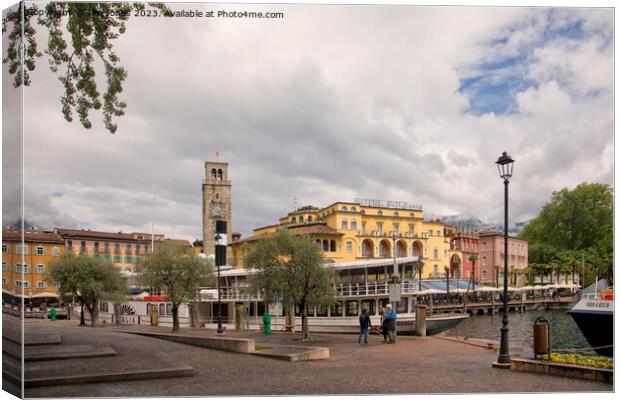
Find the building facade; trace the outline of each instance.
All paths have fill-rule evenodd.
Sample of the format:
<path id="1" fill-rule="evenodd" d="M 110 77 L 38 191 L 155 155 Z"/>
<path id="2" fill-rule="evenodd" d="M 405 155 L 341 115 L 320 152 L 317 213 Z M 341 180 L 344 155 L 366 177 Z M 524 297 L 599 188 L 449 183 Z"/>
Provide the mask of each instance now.
<path id="1" fill-rule="evenodd" d="M 64 240 L 55 232 L 32 230 L 23 230 L 23 243 L 22 239 L 22 230 L 14 229 L 4 229 L 2 233 L 2 276 L 3 300 L 8 301 L 10 297 L 19 298 L 23 295 L 27 302 L 37 299 L 48 299 L 52 297 L 57 297 L 57 289 L 44 278 L 50 262 L 62 254 L 65 250 Z"/>
<path id="2" fill-rule="evenodd" d="M 215 254 L 215 220 L 223 220 L 227 222 L 227 243 L 232 243 L 232 221 L 231 182 L 228 177 L 228 163 L 208 161 L 205 164 L 205 178 L 202 184 L 202 192 L 203 208 L 202 212 L 203 238 L 202 242 L 204 254 Z"/>
<path id="3" fill-rule="evenodd" d="M 451 239 L 452 244 L 451 248 L 455 251 L 460 251 L 462 255 L 461 273 L 459 277 L 469 280 L 473 272 L 475 283 L 480 281 L 479 239 L 479 238 L 477 233 L 469 233 L 459 232 L 455 229 Z M 455 276 L 455 270 L 451 267 L 452 276 Z"/>
<path id="4" fill-rule="evenodd" d="M 491 282 L 499 278 L 503 281 L 504 259 L 504 237 L 503 233 L 497 232 L 483 232 L 479 234 L 479 260 L 480 278 L 482 282 Z M 528 241 L 519 238 L 510 236 L 508 238 L 508 266 L 509 272 L 515 275 L 521 275 L 528 265 Z M 499 269 L 499 274 L 495 270 Z"/>
<path id="5" fill-rule="evenodd" d="M 443 277 L 455 257 L 459 264 L 462 257 L 460 252 L 450 248 L 450 232 L 446 226 L 438 221 L 425 221 L 421 206 L 411 206 L 401 202 L 388 202 L 364 199 L 353 202 L 338 202 L 324 208 L 310 206 L 302 207 L 279 219 L 277 224 L 254 229 L 252 237 L 234 241 L 230 245 L 232 257 L 231 264 L 243 268 L 243 257 L 248 247 L 243 245 L 259 240 L 275 236 L 278 230 L 284 228 L 295 234 L 308 234 L 322 248 L 326 258 L 338 262 L 346 262 L 380 258 L 423 257 L 425 264 L 423 270 L 423 277 Z"/>

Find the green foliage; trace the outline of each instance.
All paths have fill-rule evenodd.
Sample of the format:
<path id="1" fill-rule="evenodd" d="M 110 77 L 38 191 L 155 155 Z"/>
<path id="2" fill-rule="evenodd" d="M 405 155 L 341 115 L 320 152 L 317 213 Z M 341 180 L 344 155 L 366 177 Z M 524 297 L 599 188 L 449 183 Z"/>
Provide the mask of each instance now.
<path id="1" fill-rule="evenodd" d="M 206 286 L 212 278 L 213 267 L 208 261 L 200 259 L 191 249 L 183 246 L 159 244 L 155 246 L 154 252 L 145 256 L 143 260 L 137 267 L 140 282 L 151 288 L 164 291 L 173 303 L 179 304 L 187 300 L 195 300 L 198 286 Z"/>
<path id="2" fill-rule="evenodd" d="M 104 261 L 95 256 L 89 255 L 76 255 L 69 253 L 65 253 L 50 263 L 46 276 L 46 281 L 57 284 L 59 292 L 63 297 L 73 296 L 85 306 L 90 312 L 92 326 L 96 324 L 98 304 L 101 300 L 118 301 L 125 298 L 126 284 L 118 271 L 111 262 Z"/>
<path id="3" fill-rule="evenodd" d="M 548 264 L 553 273 L 561 272 L 565 273 L 581 267 L 582 260 L 592 272 L 608 278 L 610 282 L 613 278 L 613 197 L 612 190 L 607 184 L 591 183 L 582 183 L 572 190 L 566 189 L 553 193 L 551 201 L 544 206 L 540 214 L 526 226 L 519 236 L 529 241 L 529 260 L 534 264 Z"/>
<path id="4" fill-rule="evenodd" d="M 264 297 L 267 301 L 273 298 L 276 294 L 282 297 L 285 304 L 297 304 L 302 312 L 302 339 L 309 339 L 307 320 L 307 307 L 332 304 L 334 302 L 333 271 L 323 266 L 323 256 L 320 246 L 315 243 L 307 236 L 296 236 L 283 229 L 275 237 L 259 241 L 245 256 L 245 265 L 258 271 L 252 276 L 250 284 L 255 289 L 264 290 Z"/>
<path id="5" fill-rule="evenodd" d="M 213 266 L 206 260 L 201 259 L 189 248 L 184 246 L 159 244 L 154 247 L 154 252 L 147 255 L 137 267 L 139 281 L 144 285 L 153 289 L 160 290 L 168 296 L 172 304 L 173 322 L 173 331 L 179 329 L 178 318 L 178 307 L 182 302 L 196 299 L 198 286 L 207 286 L 213 277 Z"/>
<path id="6" fill-rule="evenodd" d="M 113 50 L 112 42 L 126 31 L 126 22 L 133 13 L 145 10 L 145 4 L 121 2 L 111 3 L 84 3 L 50 2 L 42 10 L 36 5 L 7 11 L 5 19 L 13 25 L 8 38 L 7 55 L 2 61 L 9 64 L 9 72 L 15 75 L 13 87 L 29 86 L 31 82 L 29 72 L 34 70 L 36 58 L 41 57 L 41 53 L 37 51 L 36 32 L 32 22 L 34 17 L 38 15 L 38 23 L 49 31 L 47 48 L 45 52 L 49 57 L 50 70 L 57 75 L 64 88 L 64 94 L 61 98 L 61 108 L 65 119 L 69 122 L 73 121 L 73 112 L 77 113 L 80 122 L 85 129 L 93 127 L 88 115 L 91 110 L 102 110 L 104 125 L 109 132 L 115 133 L 118 127 L 111 119 L 123 115 L 127 104 L 119 99 L 127 73 L 123 67 L 119 65 L 120 59 Z M 95 59 L 99 60 L 103 67 L 107 86 L 103 95 L 99 92 L 95 79 Z M 161 3 L 150 3 L 151 11 L 163 16 L 171 16 L 172 12 Z M 3 26 L 3 33 L 8 31 L 6 22 Z M 22 46 L 26 50 L 21 54 Z"/>

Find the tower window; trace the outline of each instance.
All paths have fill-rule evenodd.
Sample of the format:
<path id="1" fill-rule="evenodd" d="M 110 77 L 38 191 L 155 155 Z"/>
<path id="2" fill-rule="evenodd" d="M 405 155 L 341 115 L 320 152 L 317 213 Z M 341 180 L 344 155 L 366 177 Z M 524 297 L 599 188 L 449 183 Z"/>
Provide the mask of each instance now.
<path id="1" fill-rule="evenodd" d="M 217 172 L 217 178 L 218 180 L 222 180 L 223 178 L 223 173 L 222 169 L 218 169 Z"/>
<path id="2" fill-rule="evenodd" d="M 211 171 L 211 174 L 213 179 L 217 179 L 217 172 L 215 168 L 214 167 Z"/>

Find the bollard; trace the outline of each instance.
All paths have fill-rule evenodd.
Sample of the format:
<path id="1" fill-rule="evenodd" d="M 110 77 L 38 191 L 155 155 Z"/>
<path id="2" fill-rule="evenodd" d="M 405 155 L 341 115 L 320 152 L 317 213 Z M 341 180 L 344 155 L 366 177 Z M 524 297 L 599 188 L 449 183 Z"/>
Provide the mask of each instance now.
<path id="1" fill-rule="evenodd" d="M 544 354 L 548 355 L 548 360 L 551 360 L 550 354 L 551 354 L 550 326 L 549 320 L 545 317 L 538 317 L 535 321 L 533 326 L 534 354 L 534 358 L 537 359 L 539 355 L 543 355 Z"/>
<path id="2" fill-rule="evenodd" d="M 56 319 L 56 310 L 53 306 L 50 310 L 50 319 L 51 321 L 55 321 Z"/>
<path id="3" fill-rule="evenodd" d="M 416 336 L 426 336 L 426 320 L 427 306 L 423 304 L 418 304 L 416 307 Z"/>

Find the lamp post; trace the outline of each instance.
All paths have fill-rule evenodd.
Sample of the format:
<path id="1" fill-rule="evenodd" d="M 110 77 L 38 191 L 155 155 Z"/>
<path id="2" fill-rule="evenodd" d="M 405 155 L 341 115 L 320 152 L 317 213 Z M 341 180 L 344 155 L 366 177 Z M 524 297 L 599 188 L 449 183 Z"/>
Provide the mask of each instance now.
<path id="1" fill-rule="evenodd" d="M 397 275 L 398 274 L 398 270 L 396 258 L 396 244 L 397 232 L 395 231 L 392 232 L 393 246 L 393 273 L 392 275 L 393 277 Z"/>
<path id="2" fill-rule="evenodd" d="M 226 264 L 227 227 L 227 221 L 217 220 L 215 222 L 216 227 L 215 232 L 215 264 L 217 268 L 217 297 L 218 295 L 217 304 L 217 333 L 222 335 L 223 331 L 221 309 L 220 273 L 220 267 Z"/>
<path id="3" fill-rule="evenodd" d="M 500 348 L 500 353 L 497 361 L 492 366 L 502 368 L 510 368 L 511 360 L 509 352 L 508 333 L 508 244 L 508 189 L 509 181 L 512 176 L 513 166 L 514 160 L 504 151 L 502 155 L 497 161 L 498 171 L 500 176 L 504 181 L 504 212 L 505 210 L 504 220 L 505 224 L 504 229 L 504 272 L 503 309 Z"/>

